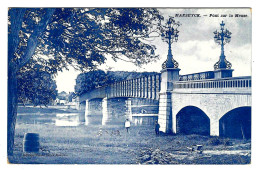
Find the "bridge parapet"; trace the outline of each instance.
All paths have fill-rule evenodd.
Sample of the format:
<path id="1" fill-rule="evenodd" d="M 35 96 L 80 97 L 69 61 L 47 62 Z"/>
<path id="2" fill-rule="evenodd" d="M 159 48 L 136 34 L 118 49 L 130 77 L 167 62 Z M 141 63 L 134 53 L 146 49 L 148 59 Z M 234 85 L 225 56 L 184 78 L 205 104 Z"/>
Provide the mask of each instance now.
<path id="1" fill-rule="evenodd" d="M 208 71 L 204 72 L 190 74 L 182 75 L 179 76 L 179 81 L 187 81 L 200 80 L 209 79 L 213 79 L 214 77 L 214 71 Z"/>
<path id="2" fill-rule="evenodd" d="M 151 75 L 145 76 L 138 78 L 130 79 L 122 81 L 117 82 L 109 85 L 98 88 L 95 89 L 86 93 L 85 93 L 79 97 L 79 102 L 82 102 L 86 100 L 90 100 L 96 98 L 103 98 L 108 97 L 106 98 L 127 97 L 146 98 L 150 99 L 159 100 L 160 85 L 161 79 L 161 75 L 159 74 L 154 74 L 156 75 Z"/>
<path id="3" fill-rule="evenodd" d="M 130 79 L 124 81 L 120 81 L 107 86 L 106 87 L 106 94 L 107 98 L 124 97 L 135 97 L 153 99 L 158 100 L 159 98 L 160 84 L 160 74 L 155 74 L 157 75 L 151 75 L 138 78 Z"/>
<path id="4" fill-rule="evenodd" d="M 244 93 L 251 94 L 251 76 L 246 76 L 244 77 L 235 77 L 216 79 L 210 79 L 191 81 L 181 81 L 173 82 L 174 90 L 174 91 L 179 92 L 183 91 L 186 92 L 202 92 L 221 93 L 229 92 L 236 93 Z"/>

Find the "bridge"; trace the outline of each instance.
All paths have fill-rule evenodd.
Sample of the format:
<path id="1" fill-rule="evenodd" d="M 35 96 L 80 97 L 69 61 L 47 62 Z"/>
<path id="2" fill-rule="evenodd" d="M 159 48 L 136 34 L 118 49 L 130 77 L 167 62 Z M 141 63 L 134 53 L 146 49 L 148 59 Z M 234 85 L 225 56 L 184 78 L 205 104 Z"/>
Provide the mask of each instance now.
<path id="1" fill-rule="evenodd" d="M 214 71 L 210 71 L 184 75 L 179 75 L 180 70 L 176 61 L 172 58 L 171 49 L 171 44 L 169 41 L 169 48 L 167 60 L 163 63 L 161 72 L 160 74 L 150 75 L 118 82 L 95 89 L 80 96 L 79 101 L 81 109 L 85 109 L 85 120 L 90 115 L 101 115 L 101 120 L 103 125 L 115 122 L 123 123 L 126 118 L 130 119 L 135 124 L 153 124 L 156 119 L 160 125 L 160 131 L 165 133 L 184 134 L 197 134 L 237 138 L 251 138 L 251 107 L 252 103 L 251 94 L 251 88 L 252 84 L 250 76 L 232 77 L 233 69 L 231 69 L 231 63 L 225 59 L 223 41 L 227 36 L 218 34 L 222 40 L 221 47 L 222 45 L 220 60 L 214 65 Z M 224 26 L 222 21 L 221 28 L 222 34 L 224 31 Z"/>
<path id="2" fill-rule="evenodd" d="M 131 120 L 135 123 L 146 118 L 152 122 L 158 119 L 162 132 L 185 133 L 195 133 L 216 136 L 228 136 L 236 128 L 240 132 L 236 136 L 243 135 L 248 136 L 250 132 L 249 126 L 251 127 L 251 76 L 241 77 L 237 77 L 215 78 L 211 75 L 214 71 L 206 72 L 180 76 L 178 81 L 171 81 L 163 80 L 162 75 L 153 75 L 119 82 L 93 90 L 80 96 L 79 101 L 85 108 L 85 116 L 92 115 L 91 111 L 97 111 L 102 108 L 99 112 L 102 116 L 102 122 L 104 125 L 113 121 L 113 112 L 121 112 L 121 123 L 127 118 Z M 99 107 L 90 108 L 91 102 L 98 102 L 98 98 L 100 103 Z M 139 108 L 139 114 L 138 112 L 135 108 Z M 237 127 L 227 127 L 228 125 Z M 231 132 L 227 131 L 228 128 Z"/>

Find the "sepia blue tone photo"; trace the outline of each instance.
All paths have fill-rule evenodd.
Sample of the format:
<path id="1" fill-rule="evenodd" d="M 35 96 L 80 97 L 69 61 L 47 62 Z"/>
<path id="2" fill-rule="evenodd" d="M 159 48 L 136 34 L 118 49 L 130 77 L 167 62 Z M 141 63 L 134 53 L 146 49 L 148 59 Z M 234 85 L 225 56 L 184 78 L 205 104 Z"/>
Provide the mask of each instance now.
<path id="1" fill-rule="evenodd" d="M 7 155 L 9 163 L 20 164 L 185 164 L 251 164 L 251 122 L 252 88 L 251 73 L 252 21 L 250 8 L 9 8 L 8 13 L 8 114 Z"/>

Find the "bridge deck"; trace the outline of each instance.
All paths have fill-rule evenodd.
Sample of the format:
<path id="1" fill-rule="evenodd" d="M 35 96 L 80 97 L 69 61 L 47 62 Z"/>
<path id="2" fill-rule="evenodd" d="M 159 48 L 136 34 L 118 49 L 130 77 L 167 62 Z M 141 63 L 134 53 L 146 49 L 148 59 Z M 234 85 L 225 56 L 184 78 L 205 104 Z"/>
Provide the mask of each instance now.
<path id="1" fill-rule="evenodd" d="M 152 75 L 150 76 L 146 76 L 139 78 L 122 81 L 106 86 L 98 88 L 82 95 L 79 100 L 80 102 L 96 98 L 105 98 L 105 97 L 109 98 L 124 97 L 145 98 L 159 100 L 159 97 L 161 77 L 160 75 Z M 197 80 L 178 81 L 172 83 L 173 87 L 173 92 L 180 93 L 184 92 L 185 93 L 216 93 L 224 94 L 222 93 L 229 94 L 251 94 L 251 85 L 252 85 L 250 76 L 246 76 L 244 77 L 234 77 L 218 79 L 205 79 L 199 80 L 202 78 L 196 78 Z"/>

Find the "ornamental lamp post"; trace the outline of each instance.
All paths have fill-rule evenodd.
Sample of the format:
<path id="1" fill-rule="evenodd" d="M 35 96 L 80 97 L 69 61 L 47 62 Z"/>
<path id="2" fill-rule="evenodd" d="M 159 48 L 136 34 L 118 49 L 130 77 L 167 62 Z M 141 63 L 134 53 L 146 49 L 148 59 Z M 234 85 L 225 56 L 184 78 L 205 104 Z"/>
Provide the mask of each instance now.
<path id="1" fill-rule="evenodd" d="M 161 31 L 162 34 L 161 35 L 162 40 L 168 44 L 168 51 L 167 60 L 162 64 L 162 68 L 164 69 L 169 68 L 178 68 L 179 65 L 177 61 L 173 59 L 173 57 L 171 48 L 171 44 L 178 41 L 178 32 L 179 34 L 178 28 L 180 25 L 180 23 L 175 21 L 174 18 L 175 17 L 169 17 L 169 18 L 165 26 L 162 26 Z"/>
<path id="2" fill-rule="evenodd" d="M 220 69 L 231 69 L 232 65 L 231 63 L 227 61 L 225 56 L 224 53 L 224 45 L 230 42 L 231 40 L 231 34 L 232 34 L 229 30 L 225 29 L 227 30 L 224 29 L 225 24 L 222 20 L 222 23 L 220 23 L 221 28 L 220 31 L 217 31 L 213 32 L 215 36 L 214 35 L 214 40 L 217 44 L 221 45 L 221 53 L 219 61 L 216 64 L 215 62 L 214 68 L 215 70 Z"/>
<path id="3" fill-rule="evenodd" d="M 161 36 L 162 40 L 168 44 L 168 53 L 166 61 L 162 64 L 161 77 L 161 92 L 165 92 L 173 90 L 173 82 L 175 81 L 179 81 L 179 73 L 180 69 L 178 67 L 179 65 L 177 61 L 173 59 L 172 51 L 171 47 L 173 42 L 177 42 L 178 41 L 179 33 L 178 28 L 181 24 L 180 23 L 175 21 L 174 18 L 175 17 L 169 17 L 169 18 L 164 26 L 161 27 Z"/>
<path id="4" fill-rule="evenodd" d="M 231 34 L 232 34 L 229 30 L 225 29 L 224 30 L 225 23 L 222 21 L 220 24 L 220 31 L 217 31 L 217 30 L 213 32 L 214 34 L 214 41 L 221 46 L 221 53 L 219 59 L 219 61 L 214 64 L 214 78 L 218 79 L 221 78 L 232 77 L 232 75 L 233 69 L 231 69 L 232 65 L 229 61 L 227 61 L 225 54 L 224 48 L 225 44 L 229 43 L 231 39 Z"/>
<path id="5" fill-rule="evenodd" d="M 179 66 L 178 62 L 173 59 L 173 57 L 171 47 L 172 43 L 178 41 L 179 33 L 178 28 L 180 25 L 180 23 L 175 21 L 173 17 L 170 17 L 164 27 L 163 25 L 161 29 L 161 34 L 162 40 L 168 44 L 168 53 L 166 61 L 162 64 L 162 67 L 160 80 L 161 80 L 160 84 L 159 103 L 158 122 L 160 125 L 160 131 L 164 132 L 165 133 L 176 133 L 176 129 L 175 129 L 173 124 L 172 105 L 172 93 L 171 93 L 174 89 L 174 85 L 172 84 L 176 81 L 179 81 L 179 73 L 180 69 L 177 67 Z"/>

